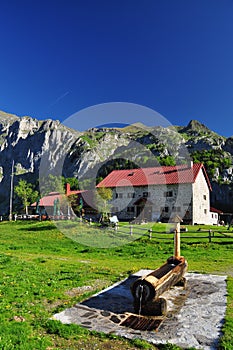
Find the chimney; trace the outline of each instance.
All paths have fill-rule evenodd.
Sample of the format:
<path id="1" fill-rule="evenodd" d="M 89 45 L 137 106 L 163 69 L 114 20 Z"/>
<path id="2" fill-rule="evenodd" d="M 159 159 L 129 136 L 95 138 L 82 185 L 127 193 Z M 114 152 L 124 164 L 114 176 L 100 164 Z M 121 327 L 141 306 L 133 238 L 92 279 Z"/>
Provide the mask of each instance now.
<path id="1" fill-rule="evenodd" d="M 191 159 L 187 161 L 188 168 L 191 168 L 192 170 L 193 166 L 193 160 Z"/>
<path id="2" fill-rule="evenodd" d="M 68 183 L 66 183 L 66 196 L 69 196 L 71 192 L 70 188 L 70 184 Z"/>

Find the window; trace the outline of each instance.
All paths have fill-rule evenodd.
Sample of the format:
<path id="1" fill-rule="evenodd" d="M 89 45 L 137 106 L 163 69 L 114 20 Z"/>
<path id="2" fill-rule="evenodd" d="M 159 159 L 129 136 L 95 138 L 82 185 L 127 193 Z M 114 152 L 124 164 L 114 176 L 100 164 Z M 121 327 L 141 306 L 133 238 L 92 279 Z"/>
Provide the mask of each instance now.
<path id="1" fill-rule="evenodd" d="M 161 207 L 161 211 L 167 213 L 169 212 L 169 207 L 165 206 L 167 207 Z"/>
<path id="2" fill-rule="evenodd" d="M 204 214 L 207 214 L 207 209 L 204 209 Z"/>
<path id="3" fill-rule="evenodd" d="M 173 197 L 173 192 L 171 191 L 165 191 L 164 193 L 164 197 Z"/>
<path id="4" fill-rule="evenodd" d="M 116 193 L 116 198 L 123 198 L 123 193 Z"/>
<path id="5" fill-rule="evenodd" d="M 129 198 L 135 198 L 135 193 L 133 191 L 132 193 L 128 193 L 127 196 Z"/>
<path id="6" fill-rule="evenodd" d="M 207 198 L 207 196 L 205 195 L 203 195 L 203 199 L 206 200 Z"/>
<path id="7" fill-rule="evenodd" d="M 127 212 L 130 213 L 134 213 L 134 208 L 132 205 L 131 207 L 127 207 Z"/>
<path id="8" fill-rule="evenodd" d="M 148 191 L 144 191 L 146 192 L 143 192 L 143 197 L 145 198 L 150 197 L 150 193 Z"/>

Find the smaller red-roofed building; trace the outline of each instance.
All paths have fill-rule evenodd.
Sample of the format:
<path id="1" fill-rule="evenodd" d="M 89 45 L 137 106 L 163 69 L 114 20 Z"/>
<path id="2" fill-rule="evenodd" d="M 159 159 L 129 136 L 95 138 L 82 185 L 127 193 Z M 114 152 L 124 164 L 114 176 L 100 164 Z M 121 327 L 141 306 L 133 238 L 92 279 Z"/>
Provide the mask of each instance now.
<path id="1" fill-rule="evenodd" d="M 142 168 L 127 170 L 114 170 L 96 186 L 101 187 L 111 188 L 113 192 L 113 200 L 111 201 L 112 209 L 112 214 L 117 216 L 120 220 L 139 220 L 169 222 L 174 215 L 178 215 L 183 219 L 183 223 L 192 224 L 212 224 L 210 212 L 210 192 L 212 189 L 209 179 L 203 164 L 193 164 L 191 161 L 190 164 L 171 166 L 166 166 Z"/>
<path id="2" fill-rule="evenodd" d="M 76 208 L 79 206 L 82 211 L 86 216 L 90 217 L 96 215 L 97 211 L 94 207 L 93 200 L 94 196 L 93 191 L 77 190 L 71 190 L 69 182 L 66 185 L 66 189 L 65 193 L 55 192 L 51 192 L 43 197 L 37 202 L 32 203 L 30 207 L 33 212 L 39 213 L 46 216 L 50 218 L 56 217 L 60 219 L 66 219 L 76 215 L 74 210 L 73 210 L 72 206 Z"/>

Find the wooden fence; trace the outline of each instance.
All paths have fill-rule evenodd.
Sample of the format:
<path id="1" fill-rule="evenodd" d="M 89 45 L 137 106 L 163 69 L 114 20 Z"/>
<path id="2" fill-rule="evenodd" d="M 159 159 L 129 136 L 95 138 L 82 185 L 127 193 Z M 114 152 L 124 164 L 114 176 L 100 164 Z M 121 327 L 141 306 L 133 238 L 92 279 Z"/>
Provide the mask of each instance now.
<path id="1" fill-rule="evenodd" d="M 154 239 L 165 240 L 174 240 L 174 232 L 169 232 L 171 231 L 166 232 L 156 231 L 151 228 L 140 227 L 137 225 L 116 225 L 113 229 L 118 232 L 124 234 L 128 234 L 132 236 L 139 236 L 137 237 L 145 236 L 149 237 L 150 240 Z M 233 244 L 233 231 L 231 236 L 229 231 L 225 232 L 211 229 L 208 230 L 203 228 L 195 231 L 191 231 L 181 232 L 181 240 L 190 239 L 206 240 L 210 243 L 216 241 L 220 239 L 231 239 Z"/>
<path id="2" fill-rule="evenodd" d="M 150 240 L 174 240 L 174 232 L 170 231 L 157 231 L 152 228 L 148 227 L 147 223 L 145 228 L 143 225 L 133 224 L 124 224 L 118 223 L 114 225 L 105 227 L 111 230 L 125 235 L 135 236 L 135 239 L 145 236 L 145 237 L 149 237 Z M 181 229 L 181 240 L 192 239 L 200 241 L 201 240 L 207 240 L 208 243 L 215 242 L 219 242 L 228 239 L 228 243 L 233 243 L 233 231 L 230 231 L 225 228 L 226 231 L 219 231 L 216 225 L 216 230 L 210 229 L 205 229 L 203 225 L 203 227 L 196 230 L 184 231 L 184 233 Z M 85 219 L 79 218 L 74 221 L 79 222 L 85 224 L 89 226 L 96 225 L 96 222 L 93 222 L 92 219 Z M 172 231 L 172 224 L 170 228 Z"/>

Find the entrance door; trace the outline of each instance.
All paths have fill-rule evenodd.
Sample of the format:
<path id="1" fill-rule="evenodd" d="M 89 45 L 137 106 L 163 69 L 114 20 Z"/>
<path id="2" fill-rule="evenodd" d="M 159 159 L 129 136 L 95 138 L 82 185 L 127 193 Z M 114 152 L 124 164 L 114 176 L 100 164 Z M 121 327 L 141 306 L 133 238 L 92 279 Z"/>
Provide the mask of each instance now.
<path id="1" fill-rule="evenodd" d="M 152 219 L 152 206 L 148 205 L 144 206 L 146 205 L 137 205 L 136 210 L 136 214 L 137 218 L 141 218 L 139 219 L 144 220 L 151 221 Z"/>

